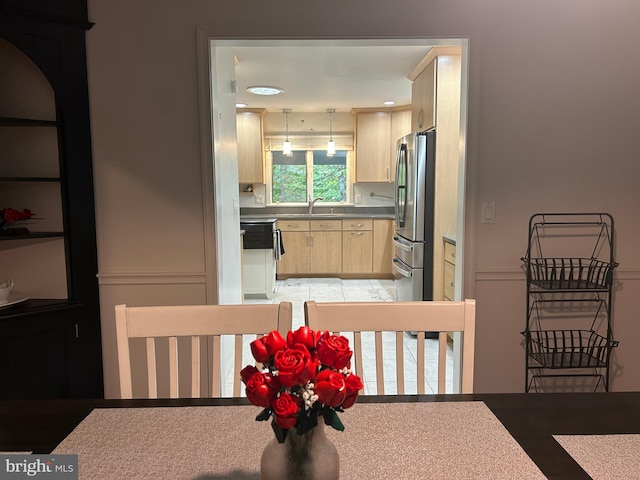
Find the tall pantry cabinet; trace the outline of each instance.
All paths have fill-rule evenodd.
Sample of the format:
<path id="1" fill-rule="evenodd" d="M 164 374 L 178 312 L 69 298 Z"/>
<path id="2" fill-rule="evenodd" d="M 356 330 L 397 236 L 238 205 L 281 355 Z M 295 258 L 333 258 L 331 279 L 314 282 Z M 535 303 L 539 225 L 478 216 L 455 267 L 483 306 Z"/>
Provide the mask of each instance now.
<path id="1" fill-rule="evenodd" d="M 455 237 L 457 232 L 458 180 L 458 166 L 460 157 L 461 59 L 461 48 L 456 46 L 439 46 L 431 49 L 409 76 L 412 81 L 411 129 L 416 133 L 435 128 L 435 171 L 434 250 L 434 258 L 433 299 L 442 301 L 446 297 L 443 286 L 446 273 L 445 268 L 445 238 Z"/>
<path id="2" fill-rule="evenodd" d="M 0 283 L 10 278 L 15 284 L 8 304 L 0 305 L 0 398 L 63 398 L 103 396 L 102 360 L 97 275 L 97 262 L 92 164 L 85 52 L 85 32 L 92 26 L 87 22 L 86 3 L 73 0 L 66 2 L 31 2 L 25 7 L 15 7 L 15 2 L 0 1 L 0 71 L 7 74 L 0 75 L 0 209 L 32 210 L 34 218 L 8 223 L 0 234 Z"/>

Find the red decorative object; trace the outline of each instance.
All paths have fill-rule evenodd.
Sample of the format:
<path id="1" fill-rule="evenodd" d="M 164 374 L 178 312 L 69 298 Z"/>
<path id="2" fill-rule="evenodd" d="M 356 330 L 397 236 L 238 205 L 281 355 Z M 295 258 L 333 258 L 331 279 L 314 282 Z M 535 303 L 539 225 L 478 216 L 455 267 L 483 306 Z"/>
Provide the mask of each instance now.
<path id="1" fill-rule="evenodd" d="M 28 209 L 24 209 L 21 211 L 11 208 L 4 208 L 0 210 L 0 228 L 5 228 L 9 224 L 18 221 L 22 220 L 26 220 L 31 218 L 35 215 Z"/>
<path id="2" fill-rule="evenodd" d="M 352 406 L 363 386 L 361 379 L 350 371 L 352 352 L 347 338 L 327 332 L 316 332 L 303 325 L 298 330 L 288 332 L 286 341 L 278 331 L 273 331 L 251 343 L 251 350 L 255 359 L 263 364 L 262 371 L 252 365 L 246 366 L 240 373 L 248 399 L 252 404 L 265 408 L 255 419 L 261 421 L 272 418 L 272 427 L 279 443 L 284 443 L 289 429 L 295 428 L 298 435 L 303 435 L 318 425 L 318 416 L 322 416 L 325 424 L 341 431 L 345 429 L 337 414 Z"/>

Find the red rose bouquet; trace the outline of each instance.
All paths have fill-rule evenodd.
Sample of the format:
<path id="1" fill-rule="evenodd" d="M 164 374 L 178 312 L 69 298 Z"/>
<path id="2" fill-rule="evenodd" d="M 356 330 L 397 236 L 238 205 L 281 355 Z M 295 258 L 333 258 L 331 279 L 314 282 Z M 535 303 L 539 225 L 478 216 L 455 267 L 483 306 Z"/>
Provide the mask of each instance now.
<path id="1" fill-rule="evenodd" d="M 272 418 L 272 427 L 279 442 L 283 443 L 289 429 L 295 428 L 298 434 L 306 433 L 316 426 L 320 415 L 326 424 L 342 432 L 344 427 L 337 414 L 355 403 L 359 390 L 363 388 L 362 380 L 350 370 L 352 352 L 345 337 L 324 332 L 316 332 L 304 326 L 297 330 L 288 332 L 286 340 L 278 331 L 273 331 L 251 343 L 251 350 L 255 359 L 263 364 L 262 371 L 251 365 L 244 368 L 240 373 L 248 399 L 252 404 L 265 408 L 255 419 L 261 421 Z"/>

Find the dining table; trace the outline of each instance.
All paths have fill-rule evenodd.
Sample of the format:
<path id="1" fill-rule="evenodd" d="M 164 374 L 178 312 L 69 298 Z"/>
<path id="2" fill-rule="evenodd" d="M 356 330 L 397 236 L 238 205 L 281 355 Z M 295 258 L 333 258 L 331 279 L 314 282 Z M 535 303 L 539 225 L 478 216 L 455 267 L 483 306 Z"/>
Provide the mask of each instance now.
<path id="1" fill-rule="evenodd" d="M 577 479 L 640 478 L 640 392 L 601 392 L 597 393 L 520 393 L 421 395 L 361 395 L 353 406 L 338 414 L 345 427 L 343 432 L 326 426 L 327 435 L 336 446 L 340 460 L 340 478 L 344 480 L 367 479 Z M 259 480 L 261 452 L 274 435 L 269 421 L 257 422 L 256 417 L 262 410 L 242 398 L 165 399 L 18 399 L 0 400 L 0 455 L 77 455 L 79 479 L 182 479 L 205 480 L 222 479 Z"/>

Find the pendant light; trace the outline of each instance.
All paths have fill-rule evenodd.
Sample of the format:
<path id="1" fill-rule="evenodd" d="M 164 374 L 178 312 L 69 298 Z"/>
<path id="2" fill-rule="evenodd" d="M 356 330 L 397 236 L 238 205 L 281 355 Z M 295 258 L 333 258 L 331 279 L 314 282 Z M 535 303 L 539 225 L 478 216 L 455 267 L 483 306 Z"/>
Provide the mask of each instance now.
<path id="1" fill-rule="evenodd" d="M 283 144 L 283 155 L 288 156 L 292 156 L 292 151 L 291 142 L 289 141 L 288 134 L 288 116 L 290 112 L 291 114 L 291 109 L 284 109 L 282 110 L 285 115 L 285 120 L 286 136 L 285 140 Z"/>
<path id="2" fill-rule="evenodd" d="M 329 113 L 330 123 L 330 137 L 329 141 L 327 145 L 327 156 L 334 156 L 336 152 L 336 147 L 332 137 L 332 129 L 333 117 L 333 113 L 335 113 L 335 109 L 329 108 L 331 109 L 327 109 L 327 113 Z"/>

